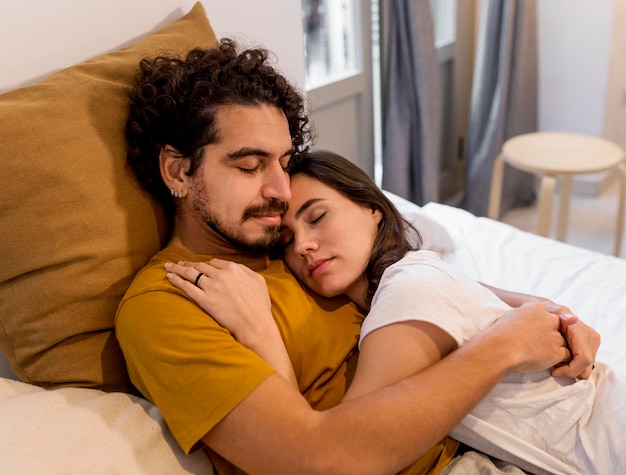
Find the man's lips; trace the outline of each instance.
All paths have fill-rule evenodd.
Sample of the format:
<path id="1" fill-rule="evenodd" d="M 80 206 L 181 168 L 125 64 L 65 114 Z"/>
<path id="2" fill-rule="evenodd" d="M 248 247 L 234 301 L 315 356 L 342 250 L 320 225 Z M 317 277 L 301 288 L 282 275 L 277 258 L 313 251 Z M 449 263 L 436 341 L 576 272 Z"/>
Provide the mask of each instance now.
<path id="1" fill-rule="evenodd" d="M 314 278 L 322 274 L 327 268 L 334 259 L 330 258 L 328 259 L 323 259 L 317 260 L 311 263 L 308 267 L 309 275 Z"/>
<path id="2" fill-rule="evenodd" d="M 276 224 L 276 220 L 280 221 L 282 217 L 287 210 L 288 204 L 285 202 L 274 199 L 263 205 L 251 206 L 245 210 L 242 216 L 242 223 L 249 219 L 255 219 L 268 221 L 272 224 Z"/>
<path id="3" fill-rule="evenodd" d="M 268 214 L 264 215 L 255 215 L 251 218 L 256 219 L 264 222 L 267 224 L 276 225 L 280 225 L 282 220 L 282 218 L 281 214 Z"/>

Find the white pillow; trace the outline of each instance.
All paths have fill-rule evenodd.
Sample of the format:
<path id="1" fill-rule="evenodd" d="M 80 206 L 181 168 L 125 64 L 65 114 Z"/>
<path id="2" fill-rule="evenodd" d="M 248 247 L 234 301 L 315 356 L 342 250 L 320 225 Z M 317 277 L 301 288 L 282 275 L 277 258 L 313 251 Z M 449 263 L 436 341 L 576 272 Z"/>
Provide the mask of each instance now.
<path id="1" fill-rule="evenodd" d="M 429 216 L 421 207 L 414 203 L 398 196 L 388 191 L 383 190 L 383 192 L 392 202 L 398 210 L 421 234 L 423 241 L 421 248 L 434 251 L 443 254 L 454 251 L 455 245 L 452 238 L 444 226 Z"/>
<path id="2" fill-rule="evenodd" d="M 156 407 L 144 399 L 123 393 L 106 393 L 95 389 L 77 388 L 67 388 L 47 390 L 26 383 L 0 378 L 0 473 L 93 474 L 189 474 L 214 475 L 209 458 L 202 449 L 189 456 L 184 455 L 168 429 Z"/>

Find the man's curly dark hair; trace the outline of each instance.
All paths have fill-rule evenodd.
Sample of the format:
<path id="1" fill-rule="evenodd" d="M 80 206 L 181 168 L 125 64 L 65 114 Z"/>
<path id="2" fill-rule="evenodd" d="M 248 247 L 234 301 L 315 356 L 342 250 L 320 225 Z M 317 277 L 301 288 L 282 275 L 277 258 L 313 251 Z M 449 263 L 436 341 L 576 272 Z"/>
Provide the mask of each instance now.
<path id="1" fill-rule="evenodd" d="M 174 147 L 190 160 L 189 176 L 193 175 L 202 161 L 204 147 L 219 140 L 215 113 L 222 106 L 232 105 L 255 106 L 264 104 L 274 106 L 283 111 L 287 119 L 295 155 L 305 152 L 313 136 L 303 98 L 275 68 L 268 64 L 269 51 L 262 49 L 249 49 L 239 53 L 234 41 L 226 38 L 221 40 L 215 49 L 193 49 L 184 58 L 163 56 L 143 59 L 139 65 L 139 73 L 129 93 L 130 102 L 129 115 L 126 125 L 128 148 L 127 160 L 143 187 L 158 201 L 163 205 L 169 218 L 173 217 L 176 209 L 174 200 L 162 180 L 159 165 L 159 155 L 163 145 L 170 145 Z"/>

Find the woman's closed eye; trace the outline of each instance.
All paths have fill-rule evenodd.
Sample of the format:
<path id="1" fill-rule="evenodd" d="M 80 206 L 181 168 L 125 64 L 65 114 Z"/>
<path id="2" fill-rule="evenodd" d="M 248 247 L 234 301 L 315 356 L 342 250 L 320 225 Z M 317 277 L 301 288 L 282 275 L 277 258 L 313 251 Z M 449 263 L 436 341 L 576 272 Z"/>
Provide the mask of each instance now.
<path id="1" fill-rule="evenodd" d="M 309 224 L 316 224 L 320 222 L 326 215 L 326 212 L 320 212 L 322 213 L 314 214 L 312 215 L 310 221 L 309 219 Z"/>

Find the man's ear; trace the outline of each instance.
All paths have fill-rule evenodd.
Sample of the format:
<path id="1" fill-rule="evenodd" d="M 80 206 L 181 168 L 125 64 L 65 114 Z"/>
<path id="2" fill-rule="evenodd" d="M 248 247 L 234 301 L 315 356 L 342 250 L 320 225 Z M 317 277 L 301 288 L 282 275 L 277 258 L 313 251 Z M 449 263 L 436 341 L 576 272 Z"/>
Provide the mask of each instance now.
<path id="1" fill-rule="evenodd" d="M 187 177 L 186 172 L 188 168 L 188 160 L 175 148 L 169 145 L 165 145 L 161 149 L 159 157 L 161 176 L 166 186 L 172 190 L 172 194 L 180 199 L 188 194 L 187 184 Z"/>

